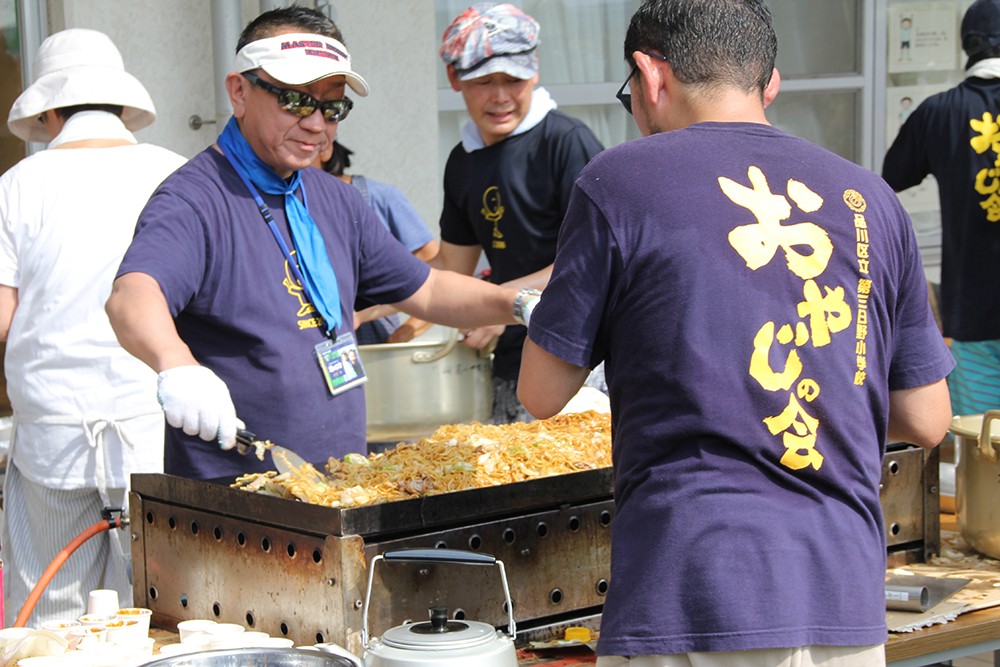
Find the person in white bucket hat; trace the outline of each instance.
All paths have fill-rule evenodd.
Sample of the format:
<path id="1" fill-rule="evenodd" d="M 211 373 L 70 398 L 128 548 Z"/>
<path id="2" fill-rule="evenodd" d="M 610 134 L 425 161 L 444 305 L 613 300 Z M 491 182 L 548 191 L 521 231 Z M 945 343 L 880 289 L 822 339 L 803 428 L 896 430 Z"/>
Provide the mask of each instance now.
<path id="1" fill-rule="evenodd" d="M 265 12 L 247 26 L 238 42 L 235 70 L 225 80 L 234 115 L 217 142 L 166 180 L 141 214 L 135 237 L 121 265 L 106 309 L 123 345 L 159 373 L 158 394 L 169 425 L 165 442 L 165 473 L 204 480 L 272 469 L 273 464 L 231 452 L 241 417 L 248 430 L 279 443 L 287 443 L 307 461 L 321 468 L 332 457 L 367 451 L 363 374 L 349 374 L 341 356 L 356 350 L 354 319 L 355 302 L 388 304 L 429 321 L 462 328 L 513 323 L 516 291 L 431 267 L 412 255 L 380 222 L 357 189 L 309 165 L 332 141 L 354 104 L 344 93 L 365 97 L 369 86 L 355 70 L 338 27 L 319 11 L 295 6 Z"/>
<path id="2" fill-rule="evenodd" d="M 7 119 L 11 132 L 25 141 L 49 141 L 49 148 L 21 161 L 0 178 L 0 339 L 6 339 L 5 373 L 15 421 L 4 487 L 4 519 L 2 532 L 5 622 L 9 628 L 49 562 L 81 531 L 100 520 L 103 506 L 124 506 L 130 473 L 162 471 L 163 418 L 156 399 L 155 374 L 119 346 L 102 307 L 110 292 L 114 274 L 131 239 L 139 212 L 157 185 L 186 160 L 161 147 L 137 143 L 131 132 L 151 124 L 155 118 L 154 105 L 143 85 L 125 71 L 119 51 L 107 36 L 94 30 L 70 29 L 51 35 L 41 45 L 34 61 L 37 79 L 16 99 Z M 29 626 L 85 614 L 89 590 L 114 589 L 122 600 L 131 600 L 127 532 L 115 530 L 86 541 L 57 573 L 27 621 Z"/>
<path id="3" fill-rule="evenodd" d="M 125 129 L 134 132 L 153 123 L 156 117 L 154 105 L 144 86 L 134 77 L 125 71 L 121 55 L 109 37 L 98 31 L 86 29 L 68 29 L 52 35 L 43 42 L 33 62 L 37 78 L 16 100 L 8 115 L 8 127 L 14 135 L 25 141 L 49 142 L 51 138 L 41 119 L 45 111 L 94 104 L 123 106 L 120 116 Z"/>

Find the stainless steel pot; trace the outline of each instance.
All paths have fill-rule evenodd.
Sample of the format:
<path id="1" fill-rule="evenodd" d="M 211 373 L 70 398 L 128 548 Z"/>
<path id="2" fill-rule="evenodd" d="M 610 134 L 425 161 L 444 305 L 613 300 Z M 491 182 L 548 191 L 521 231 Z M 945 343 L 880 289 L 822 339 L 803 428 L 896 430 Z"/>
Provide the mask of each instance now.
<path id="1" fill-rule="evenodd" d="M 240 648 L 180 654 L 151 661 L 146 664 L 158 667 L 354 667 L 348 658 L 317 650 L 257 648 Z"/>
<path id="2" fill-rule="evenodd" d="M 955 449 L 957 458 L 956 475 L 956 499 L 957 521 L 960 534 L 973 549 L 993 558 L 1000 558 L 1000 457 L 997 452 L 1000 447 L 1000 410 L 991 410 L 982 415 L 955 416 L 950 431 L 955 437 Z"/>
<path id="3" fill-rule="evenodd" d="M 458 330 L 452 330 L 448 340 L 430 342 L 417 340 L 405 343 L 359 346 L 365 371 L 369 379 L 366 385 L 367 441 L 372 442 L 408 440 L 428 436 L 443 424 L 485 422 L 490 418 L 492 411 L 492 382 L 490 352 L 471 349 L 458 343 Z"/>
<path id="4" fill-rule="evenodd" d="M 374 557 L 369 566 L 367 591 L 364 603 L 362 637 L 365 653 L 361 659 L 335 644 L 318 644 L 317 648 L 351 660 L 356 667 L 469 667 L 517 667 L 517 659 L 513 641 L 516 630 L 508 584 L 502 562 L 487 554 L 447 549 L 413 549 L 388 552 Z M 391 562 L 443 563 L 477 565 L 496 565 L 500 571 L 508 617 L 508 632 L 505 634 L 484 623 L 466 620 L 448 620 L 446 608 L 432 608 L 430 622 L 409 623 L 389 629 L 380 638 L 369 638 L 368 616 L 375 565 L 380 560 Z"/>

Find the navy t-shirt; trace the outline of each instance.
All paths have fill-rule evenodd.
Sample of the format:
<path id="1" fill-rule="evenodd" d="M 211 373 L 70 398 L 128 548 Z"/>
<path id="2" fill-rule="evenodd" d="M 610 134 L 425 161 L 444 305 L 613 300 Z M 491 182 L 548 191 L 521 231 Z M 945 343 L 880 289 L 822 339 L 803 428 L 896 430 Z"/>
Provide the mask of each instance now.
<path id="1" fill-rule="evenodd" d="M 886 550 L 878 487 L 887 426 L 889 390 L 919 386 L 943 379 L 954 363 L 932 321 L 916 238 L 896 197 L 879 177 L 805 141 L 759 124 L 704 123 L 626 143 L 598 155 L 580 176 L 563 226 L 553 277 L 531 319 L 529 335 L 543 349 L 572 364 L 592 367 L 604 360 L 611 401 L 616 514 L 612 527 L 612 576 L 603 614 L 599 654 L 636 655 L 820 645 L 872 645 L 886 641 L 883 586 Z"/>
<path id="2" fill-rule="evenodd" d="M 469 153 L 460 144 L 454 148 L 447 162 L 444 180 L 444 206 L 440 222 L 442 240 L 457 245 L 481 245 L 491 266 L 490 282 L 500 284 L 538 271 L 553 263 L 559 230 L 577 176 L 590 159 L 604 149 L 596 137 L 581 121 L 553 109 L 531 130 Z M 509 326 L 499 340 L 494 355 L 494 376 L 516 380 L 525 334 L 524 326 Z"/>
<path id="3" fill-rule="evenodd" d="M 942 265 L 940 309 L 945 335 L 960 341 L 1000 340 L 1000 289 L 996 269 L 1000 254 L 1000 181 L 996 172 L 1000 154 L 1000 128 L 1000 79 L 969 78 L 957 87 L 928 98 L 909 117 L 885 157 L 882 176 L 897 192 L 917 185 L 929 174 L 934 174 L 938 184 L 942 223 Z"/>
<path id="4" fill-rule="evenodd" d="M 152 276 L 160 285 L 180 335 L 200 363 L 214 370 L 229 388 L 238 414 L 251 432 L 293 450 L 312 463 L 325 464 L 328 457 L 366 451 L 366 418 L 363 386 L 332 397 L 321 371 L 314 347 L 325 339 L 318 315 L 288 268 L 284 255 L 248 191 L 225 157 L 210 147 L 161 183 L 140 216 L 135 237 L 117 274 L 140 272 Z M 430 269 L 391 236 L 355 188 L 316 169 L 301 172 L 309 210 L 321 231 L 337 278 L 343 323 L 338 333 L 350 331 L 356 294 L 378 303 L 395 303 L 410 296 L 425 282 Z M 202 480 L 273 468 L 251 456 L 242 456 L 168 426 L 165 445 L 165 472 Z M 261 193 L 289 247 L 293 248 L 284 212 L 283 197 Z"/>

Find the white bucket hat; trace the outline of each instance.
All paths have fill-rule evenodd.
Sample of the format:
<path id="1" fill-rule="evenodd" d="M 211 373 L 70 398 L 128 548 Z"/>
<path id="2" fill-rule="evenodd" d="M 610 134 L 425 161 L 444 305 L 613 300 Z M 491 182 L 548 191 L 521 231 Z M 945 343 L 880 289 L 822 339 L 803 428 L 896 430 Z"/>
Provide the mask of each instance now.
<path id="1" fill-rule="evenodd" d="M 98 31 L 86 29 L 68 29 L 52 35 L 43 41 L 34 59 L 35 82 L 18 97 L 10 111 L 7 124 L 12 133 L 24 141 L 47 142 L 51 139 L 38 117 L 47 110 L 86 104 L 120 105 L 124 107 L 121 119 L 128 130 L 134 131 L 150 125 L 156 118 L 155 108 L 147 90 L 137 79 L 125 71 L 121 55 L 109 37 Z"/>

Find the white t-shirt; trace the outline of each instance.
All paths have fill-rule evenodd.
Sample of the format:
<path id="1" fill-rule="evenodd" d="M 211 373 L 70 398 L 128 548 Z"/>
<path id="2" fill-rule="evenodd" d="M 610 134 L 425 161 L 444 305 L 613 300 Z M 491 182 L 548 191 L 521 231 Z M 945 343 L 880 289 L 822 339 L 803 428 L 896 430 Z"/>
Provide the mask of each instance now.
<path id="1" fill-rule="evenodd" d="M 18 303 L 8 335 L 5 364 L 8 392 L 18 424 L 12 442 L 15 465 L 33 482 L 64 489 L 100 486 L 123 488 L 130 472 L 157 472 L 163 469 L 163 415 L 156 396 L 156 373 L 120 347 L 104 310 L 120 260 L 131 241 L 138 215 L 156 186 L 186 159 L 161 147 L 141 144 L 110 148 L 49 149 L 25 159 L 0 177 L 0 284 L 18 288 Z M 96 443 L 103 441 L 103 456 L 98 458 Z"/>

